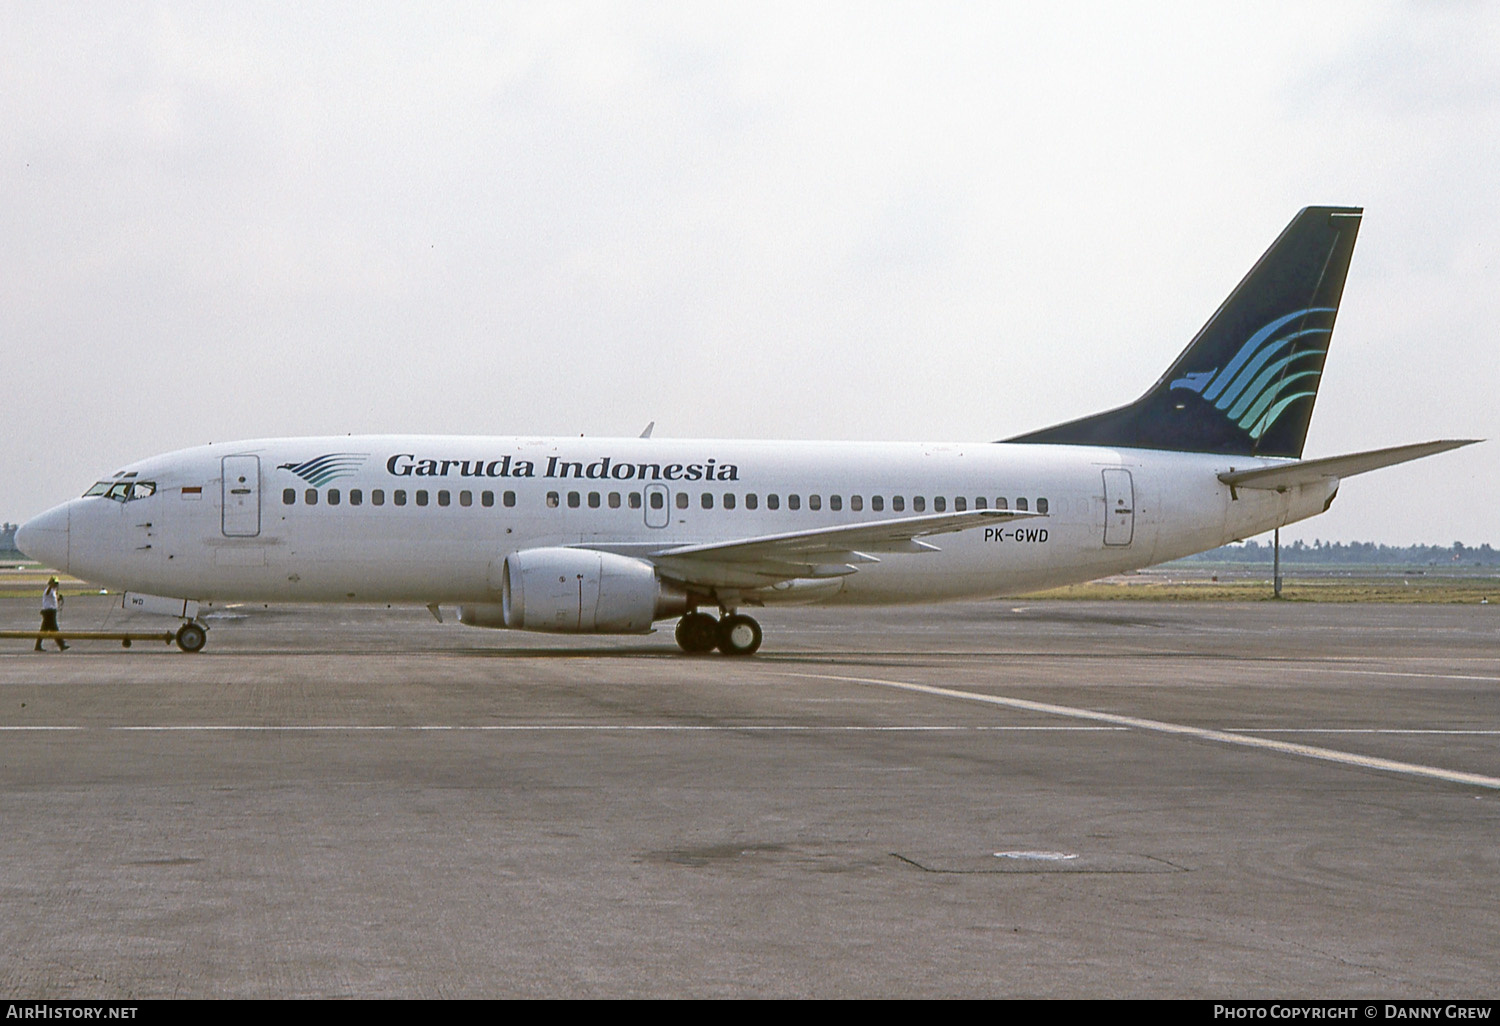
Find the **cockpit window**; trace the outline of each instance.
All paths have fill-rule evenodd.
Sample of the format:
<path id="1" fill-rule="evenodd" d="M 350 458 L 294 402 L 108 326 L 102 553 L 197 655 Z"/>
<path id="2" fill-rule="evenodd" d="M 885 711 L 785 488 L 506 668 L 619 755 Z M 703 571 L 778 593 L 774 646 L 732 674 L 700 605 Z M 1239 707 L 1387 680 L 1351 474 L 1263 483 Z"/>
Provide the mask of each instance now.
<path id="1" fill-rule="evenodd" d="M 120 502 L 149 497 L 156 492 L 156 483 L 146 481 L 99 481 L 85 492 L 85 497 L 102 496 Z"/>

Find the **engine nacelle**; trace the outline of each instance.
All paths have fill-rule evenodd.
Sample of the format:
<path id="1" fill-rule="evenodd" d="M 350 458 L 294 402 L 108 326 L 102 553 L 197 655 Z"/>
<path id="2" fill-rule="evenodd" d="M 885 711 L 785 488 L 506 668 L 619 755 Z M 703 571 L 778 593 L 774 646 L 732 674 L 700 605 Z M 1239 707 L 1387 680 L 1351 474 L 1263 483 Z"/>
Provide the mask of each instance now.
<path id="1" fill-rule="evenodd" d="M 676 616 L 687 610 L 686 593 L 660 581 L 652 564 L 631 557 L 583 549 L 541 548 L 520 551 L 506 556 L 502 568 L 502 603 L 462 606 L 459 611 L 459 620 L 467 625 L 566 633 L 649 633 L 655 620 Z"/>

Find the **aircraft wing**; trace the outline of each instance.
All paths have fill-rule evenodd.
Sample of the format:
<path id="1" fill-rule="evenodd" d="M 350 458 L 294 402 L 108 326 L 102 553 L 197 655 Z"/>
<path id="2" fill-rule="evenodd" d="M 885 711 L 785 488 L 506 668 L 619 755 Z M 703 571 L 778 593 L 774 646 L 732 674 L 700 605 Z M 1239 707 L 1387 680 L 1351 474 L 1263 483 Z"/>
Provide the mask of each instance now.
<path id="1" fill-rule="evenodd" d="M 856 573 L 859 565 L 880 562 L 876 553 L 916 553 L 939 550 L 937 546 L 921 540 L 925 537 L 1047 515 L 1028 511 L 985 509 L 887 519 L 726 541 L 662 548 L 643 555 L 660 568 L 665 576 L 703 586 L 754 588 L 798 578 L 830 578 Z"/>
<path id="2" fill-rule="evenodd" d="M 1218 475 L 1219 480 L 1233 487 L 1278 490 L 1309 484 L 1328 478 L 1343 478 L 1473 444 L 1479 440 L 1442 440 L 1394 447 L 1341 456 L 1299 461 L 1273 466 L 1226 472 Z"/>

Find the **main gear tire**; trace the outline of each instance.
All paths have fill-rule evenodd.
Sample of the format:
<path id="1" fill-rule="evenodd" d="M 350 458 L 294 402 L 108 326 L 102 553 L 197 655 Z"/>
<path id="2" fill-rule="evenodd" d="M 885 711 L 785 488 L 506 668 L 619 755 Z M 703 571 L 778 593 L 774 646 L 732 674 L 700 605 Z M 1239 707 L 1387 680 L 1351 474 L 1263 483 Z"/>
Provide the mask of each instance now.
<path id="1" fill-rule="evenodd" d="M 753 654 L 760 647 L 763 637 L 761 627 L 753 618 L 740 614 L 733 614 L 725 617 L 718 622 L 717 648 L 726 655 L 743 656 Z"/>
<path id="2" fill-rule="evenodd" d="M 690 612 L 680 619 L 676 628 L 675 637 L 680 648 L 685 652 L 691 654 L 703 654 L 711 651 L 717 646 L 719 638 L 719 624 L 717 619 L 711 615 L 698 612 Z"/>

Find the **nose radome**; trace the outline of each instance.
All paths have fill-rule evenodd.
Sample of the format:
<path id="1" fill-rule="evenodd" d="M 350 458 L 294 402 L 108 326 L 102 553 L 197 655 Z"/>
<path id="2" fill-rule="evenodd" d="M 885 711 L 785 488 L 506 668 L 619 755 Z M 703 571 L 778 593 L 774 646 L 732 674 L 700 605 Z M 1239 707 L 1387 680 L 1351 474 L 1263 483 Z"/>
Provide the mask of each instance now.
<path id="1" fill-rule="evenodd" d="M 50 568 L 65 571 L 69 570 L 70 528 L 70 511 L 66 504 L 49 510 L 27 521 L 18 528 L 15 535 L 15 546 L 30 558 L 44 564 Z"/>

